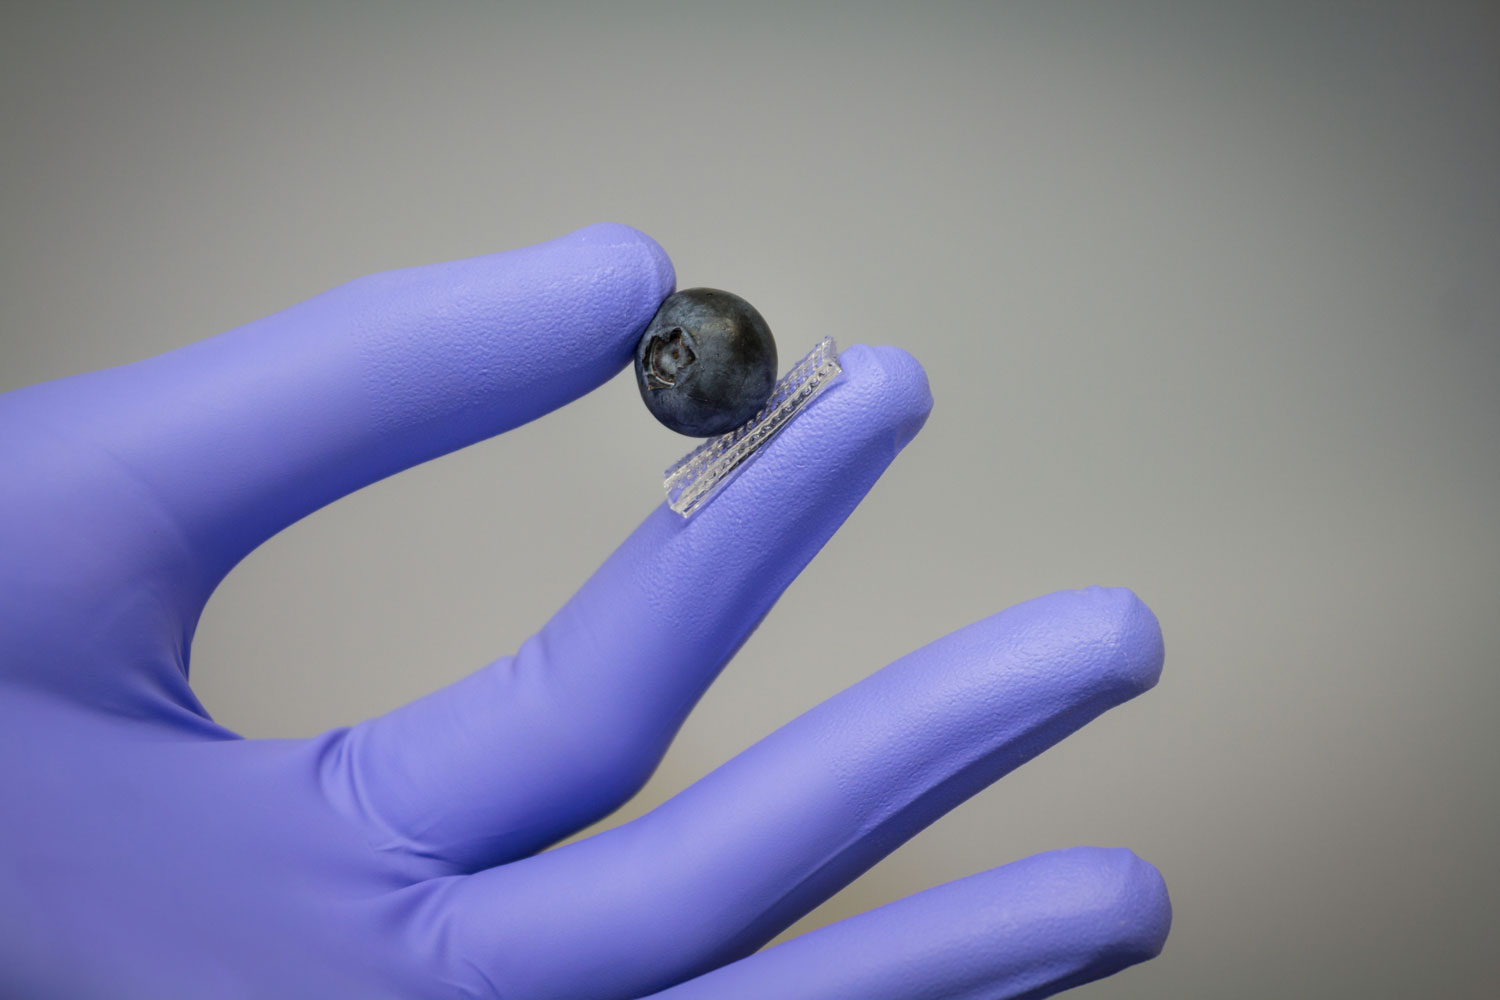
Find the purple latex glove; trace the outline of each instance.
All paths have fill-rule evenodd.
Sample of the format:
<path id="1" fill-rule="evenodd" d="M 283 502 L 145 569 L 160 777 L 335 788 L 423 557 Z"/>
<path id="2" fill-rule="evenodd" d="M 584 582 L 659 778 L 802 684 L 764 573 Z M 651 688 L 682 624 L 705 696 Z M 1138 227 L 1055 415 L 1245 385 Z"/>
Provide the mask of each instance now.
<path id="1" fill-rule="evenodd" d="M 541 849 L 611 812 L 641 787 L 704 688 L 923 423 L 932 403 L 921 366 L 899 349 L 855 346 L 841 356 L 846 373 L 713 503 L 687 522 L 659 506 L 534 638 L 461 682 L 380 718 L 304 740 L 245 740 L 211 721 L 187 684 L 190 639 L 209 593 L 239 560 L 282 527 L 372 481 L 531 420 L 600 385 L 628 364 L 637 337 L 675 281 L 670 261 L 654 242 L 626 226 L 602 225 L 511 253 L 366 277 L 233 332 L 142 362 L 0 395 L 0 995 L 33 998 L 630 998 L 791 1000 L 1040 997 L 1155 955 L 1168 931 L 1169 903 L 1158 873 L 1127 851 L 1081 848 L 1047 854 L 949 884 L 758 953 L 758 948 L 947 810 L 1158 677 L 1164 650 L 1155 617 L 1130 591 L 1097 589 L 1052 594 L 997 614 L 912 653 L 796 720 L 641 819 L 551 852 Z"/>

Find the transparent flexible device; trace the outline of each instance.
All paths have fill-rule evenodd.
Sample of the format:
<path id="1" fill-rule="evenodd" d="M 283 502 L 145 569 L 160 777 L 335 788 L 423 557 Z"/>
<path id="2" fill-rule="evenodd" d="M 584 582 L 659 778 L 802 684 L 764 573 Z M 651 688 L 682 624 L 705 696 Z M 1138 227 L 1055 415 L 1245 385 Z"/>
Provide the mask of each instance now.
<path id="1" fill-rule="evenodd" d="M 778 381 L 768 402 L 757 415 L 740 427 L 708 440 L 668 469 L 664 483 L 670 508 L 685 518 L 702 508 L 732 479 L 734 472 L 750 459 L 833 381 L 842 371 L 833 339 L 826 337 Z"/>

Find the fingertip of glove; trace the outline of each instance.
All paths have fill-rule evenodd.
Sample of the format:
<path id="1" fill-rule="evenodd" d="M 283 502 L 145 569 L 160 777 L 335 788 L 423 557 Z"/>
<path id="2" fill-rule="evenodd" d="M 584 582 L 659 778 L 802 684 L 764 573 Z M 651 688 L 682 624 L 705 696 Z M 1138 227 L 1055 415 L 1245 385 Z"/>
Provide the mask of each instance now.
<path id="1" fill-rule="evenodd" d="M 840 361 L 851 381 L 860 385 L 871 408 L 878 411 L 883 422 L 893 427 L 897 452 L 905 447 L 924 426 L 932 408 L 933 400 L 925 368 L 910 353 L 898 347 L 855 344 L 840 353 Z"/>
<path id="2" fill-rule="evenodd" d="M 622 270 L 642 283 L 644 293 L 653 304 L 653 315 L 657 305 L 675 290 L 675 269 L 665 250 L 649 235 L 631 226 L 613 222 L 600 222 L 588 226 L 561 237 L 560 241 L 583 247 L 595 247 L 605 253 L 617 257 Z"/>
<path id="3" fill-rule="evenodd" d="M 1093 688 L 1114 690 L 1127 699 L 1154 687 L 1160 676 L 1164 659 L 1164 646 L 1159 623 L 1149 608 L 1130 588 L 1092 586 L 1082 589 L 1057 592 L 1038 599 L 1043 614 L 1053 623 L 1054 635 L 1070 645 L 1076 644 L 1081 655 L 1076 660 Z"/>
<path id="4" fill-rule="evenodd" d="M 1137 691 L 1143 692 L 1152 688 L 1158 683 L 1164 664 L 1164 640 L 1158 619 L 1152 611 L 1134 591 L 1125 587 L 1111 588 L 1096 587 L 1110 607 L 1117 623 L 1113 634 L 1118 645 L 1122 676 L 1135 685 Z"/>
<path id="5" fill-rule="evenodd" d="M 1163 949 L 1171 924 L 1171 905 L 1165 881 L 1158 869 L 1127 848 L 1092 848 L 1099 895 L 1099 905 L 1096 915 L 1099 935 L 1104 949 L 1126 964 L 1144 960 L 1158 955 Z"/>
<path id="6" fill-rule="evenodd" d="M 1045 853 L 1030 860 L 1040 866 L 1044 875 L 1037 885 L 1048 894 L 1058 916 L 1073 925 L 1071 937 L 1095 955 L 1106 959 L 1119 968 L 1154 957 L 1161 952 L 1170 931 L 1172 908 L 1165 881 L 1158 869 L 1127 848 L 1077 847 Z"/>

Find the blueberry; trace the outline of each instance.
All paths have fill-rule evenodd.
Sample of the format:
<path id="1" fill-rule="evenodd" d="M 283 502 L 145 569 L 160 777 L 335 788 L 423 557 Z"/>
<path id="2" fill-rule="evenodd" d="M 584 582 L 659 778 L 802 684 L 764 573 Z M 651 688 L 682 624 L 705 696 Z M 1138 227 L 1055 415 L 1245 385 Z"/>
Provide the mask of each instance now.
<path id="1" fill-rule="evenodd" d="M 760 313 L 742 298 L 713 288 L 692 288 L 668 296 L 645 331 L 634 354 L 638 387 L 648 409 L 662 424 L 682 434 L 706 438 L 732 430 L 754 417 L 769 399 L 777 379 L 777 353 L 772 333 Z"/>

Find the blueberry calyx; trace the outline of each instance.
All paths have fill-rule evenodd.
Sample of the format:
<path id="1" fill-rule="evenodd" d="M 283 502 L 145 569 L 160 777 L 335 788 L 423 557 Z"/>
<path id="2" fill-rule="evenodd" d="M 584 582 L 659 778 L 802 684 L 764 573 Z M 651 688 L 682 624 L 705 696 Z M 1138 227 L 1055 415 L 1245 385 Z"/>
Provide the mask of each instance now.
<path id="1" fill-rule="evenodd" d="M 693 364 L 697 357 L 691 336 L 680 327 L 674 327 L 664 336 L 658 336 L 651 341 L 644 360 L 644 368 L 648 388 L 655 390 L 670 388 L 676 384 L 678 375 Z"/>

